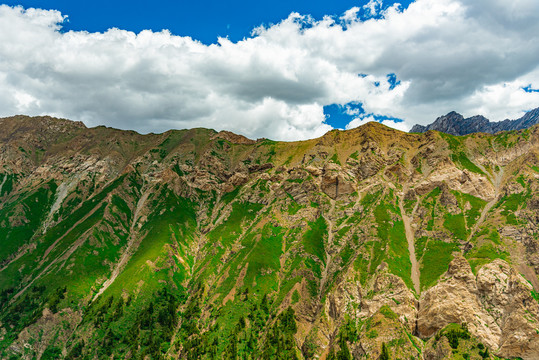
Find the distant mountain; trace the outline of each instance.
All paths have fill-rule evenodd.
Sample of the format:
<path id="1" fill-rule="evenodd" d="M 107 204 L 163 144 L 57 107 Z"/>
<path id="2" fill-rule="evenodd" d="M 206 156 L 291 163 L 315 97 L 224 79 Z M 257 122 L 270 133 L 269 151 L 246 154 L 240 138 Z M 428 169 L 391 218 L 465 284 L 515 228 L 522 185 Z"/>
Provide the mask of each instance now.
<path id="1" fill-rule="evenodd" d="M 539 107 L 528 112 L 522 117 L 515 120 L 506 120 L 498 122 L 492 122 L 483 116 L 477 115 L 469 118 L 465 118 L 460 114 L 453 111 L 444 116 L 437 118 L 433 123 L 426 126 L 418 125 L 414 125 L 410 132 L 415 133 L 422 133 L 431 130 L 435 130 L 454 135 L 466 135 L 471 133 L 480 132 L 489 133 L 493 134 L 502 131 L 518 130 L 528 128 L 539 123 Z"/>

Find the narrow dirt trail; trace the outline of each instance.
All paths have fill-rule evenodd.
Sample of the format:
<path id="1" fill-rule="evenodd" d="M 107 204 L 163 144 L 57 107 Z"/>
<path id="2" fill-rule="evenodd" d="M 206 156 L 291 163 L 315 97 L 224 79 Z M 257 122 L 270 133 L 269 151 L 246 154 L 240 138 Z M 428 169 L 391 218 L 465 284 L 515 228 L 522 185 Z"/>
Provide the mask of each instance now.
<path id="1" fill-rule="evenodd" d="M 411 218 L 407 215 L 403 206 L 402 197 L 399 202 L 399 206 L 405 229 L 406 237 L 408 243 L 408 247 L 409 255 L 411 263 L 411 277 L 415 290 L 418 295 L 420 294 L 420 271 L 415 252 L 415 242 L 414 233 L 411 224 Z M 418 206 L 419 202 L 418 200 L 412 212 L 412 218 Z"/>
<path id="2" fill-rule="evenodd" d="M 96 300 L 116 279 L 125 266 L 132 256 L 137 250 L 141 240 L 138 236 L 138 232 L 136 230 L 136 225 L 140 215 L 140 212 L 144 205 L 149 195 L 150 191 L 148 189 L 141 197 L 137 203 L 130 229 L 128 241 L 126 249 L 123 253 L 119 261 L 115 266 L 112 272 L 111 277 L 104 282 L 103 285 L 97 293 L 92 300 L 92 302 Z"/>
<path id="3" fill-rule="evenodd" d="M 500 167 L 500 170 L 496 173 L 494 178 L 491 180 L 494 186 L 495 190 L 495 194 L 493 199 L 487 203 L 481 212 L 480 216 L 471 231 L 467 239 L 468 243 L 471 240 L 479 228 L 484 222 L 487 215 L 490 210 L 497 202 L 500 191 L 501 184 L 503 177 L 504 169 Z"/>

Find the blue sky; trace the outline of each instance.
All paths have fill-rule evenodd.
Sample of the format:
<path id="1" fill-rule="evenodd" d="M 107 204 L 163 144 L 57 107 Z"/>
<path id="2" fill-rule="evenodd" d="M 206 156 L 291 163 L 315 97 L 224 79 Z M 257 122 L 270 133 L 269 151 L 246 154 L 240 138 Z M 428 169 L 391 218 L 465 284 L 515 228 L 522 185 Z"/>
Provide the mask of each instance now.
<path id="1" fill-rule="evenodd" d="M 0 117 L 18 114 L 55 116 L 83 121 L 87 126 L 105 125 L 144 133 L 196 127 L 229 130 L 253 138 L 264 137 L 279 140 L 297 140 L 317 137 L 334 128 L 349 129 L 374 120 L 406 132 L 415 124 L 427 124 L 453 110 L 467 116 L 481 114 L 494 121 L 516 118 L 539 104 L 539 0 L 418 0 L 397 4 L 391 0 L 347 1 L 273 1 L 269 2 L 221 1 L 46 1 L 5 1 L 0 7 Z"/>
<path id="2" fill-rule="evenodd" d="M 97 0 L 87 1 L 59 0 L 31 0 L 27 1 L 4 1 L 3 4 L 48 9 L 56 9 L 69 16 L 69 23 L 64 25 L 64 30 L 85 30 L 91 32 L 102 32 L 113 27 L 138 32 L 147 29 L 158 31 L 166 29 L 177 35 L 190 36 L 206 44 L 215 43 L 218 37 L 229 37 L 233 42 L 249 36 L 253 28 L 263 24 L 277 23 L 293 12 L 311 15 L 318 20 L 327 15 L 340 15 L 345 11 L 355 6 L 362 6 L 369 1 L 334 0 L 330 1 L 297 0 L 279 1 L 214 0 L 210 1 L 160 0 L 151 1 L 145 0 L 116 1 Z M 398 2 L 405 7 L 411 2 L 407 0 Z M 395 1 L 385 1 L 384 6 L 390 6 Z"/>
<path id="3" fill-rule="evenodd" d="M 328 15 L 337 18 L 347 10 L 355 6 L 361 7 L 366 5 L 368 1 L 333 0 L 329 1 L 296 0 L 290 1 L 247 1 L 243 0 L 221 1 L 217 0 L 207 1 L 173 1 L 169 0 L 151 1 L 138 0 L 126 1 L 106 1 L 102 0 L 82 1 L 51 0 L 47 1 L 33 0 L 29 1 L 7 1 L 3 3 L 12 6 L 19 5 L 28 8 L 56 9 L 69 16 L 63 27 L 63 31 L 76 31 L 103 32 L 114 27 L 135 32 L 149 29 L 157 32 L 165 29 L 177 35 L 189 36 L 206 44 L 216 43 L 219 37 L 226 37 L 235 42 L 251 36 L 252 29 L 263 24 L 267 26 L 279 22 L 293 12 L 311 16 L 318 20 Z M 357 113 L 351 114 L 347 111 L 351 106 L 361 110 L 361 115 L 366 112 L 359 106 L 353 104 L 333 104 L 325 106 L 326 123 L 336 128 L 344 129 Z M 397 2 L 404 8 L 412 1 L 404 1 L 386 1 L 382 6 L 387 8 Z"/>

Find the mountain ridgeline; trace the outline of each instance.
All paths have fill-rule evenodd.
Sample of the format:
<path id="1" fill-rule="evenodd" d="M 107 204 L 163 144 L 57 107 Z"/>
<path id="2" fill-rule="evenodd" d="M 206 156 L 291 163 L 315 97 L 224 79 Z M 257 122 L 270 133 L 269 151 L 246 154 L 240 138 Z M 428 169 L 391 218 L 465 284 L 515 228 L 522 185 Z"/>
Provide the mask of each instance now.
<path id="1" fill-rule="evenodd" d="M 539 126 L 494 135 L 481 133 L 458 137 L 433 131 L 423 134 L 403 133 L 374 122 L 348 131 L 332 131 L 317 139 L 297 142 L 254 141 L 233 133 L 194 129 L 144 135 L 105 127 L 87 128 L 81 123 L 52 118 L 19 116 L 0 119 L 0 359 L 456 359 L 539 358 Z"/>
<path id="2" fill-rule="evenodd" d="M 414 125 L 410 132 L 415 133 L 422 133 L 430 130 L 434 130 L 454 135 L 467 135 L 472 133 L 481 132 L 493 134 L 503 131 L 521 130 L 539 124 L 539 107 L 528 112 L 521 118 L 514 120 L 505 120 L 498 122 L 491 122 L 480 114 L 469 118 L 465 118 L 461 115 L 455 112 L 451 112 L 444 116 L 437 118 L 433 123 L 426 126 L 418 125 Z"/>

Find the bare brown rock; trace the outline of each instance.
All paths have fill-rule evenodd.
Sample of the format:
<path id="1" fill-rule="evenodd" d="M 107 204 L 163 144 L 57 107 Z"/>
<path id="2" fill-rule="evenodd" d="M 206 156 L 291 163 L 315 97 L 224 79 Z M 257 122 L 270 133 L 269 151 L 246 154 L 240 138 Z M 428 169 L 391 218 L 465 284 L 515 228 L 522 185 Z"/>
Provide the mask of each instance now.
<path id="1" fill-rule="evenodd" d="M 384 273 L 377 276 L 375 280 L 373 290 L 375 294 L 371 297 L 364 297 L 361 302 L 361 317 L 369 317 L 376 313 L 381 307 L 386 305 L 390 307 L 395 313 L 399 315 L 399 320 L 411 333 L 415 332 L 416 325 L 415 320 L 417 317 L 417 301 L 402 279 L 392 274 Z"/>
<path id="2" fill-rule="evenodd" d="M 502 336 L 499 341 L 499 355 L 505 357 L 512 357 L 516 356 L 526 359 L 539 359 L 539 336 L 536 330 L 539 319 L 539 304 L 531 297 L 532 286 L 520 275 L 504 261 L 498 259 L 484 266 L 478 271 L 477 282 L 483 304 L 495 318 L 502 331 Z"/>
<path id="3" fill-rule="evenodd" d="M 323 192 L 333 199 L 348 195 L 354 192 L 355 188 L 352 181 L 346 175 L 341 169 L 338 165 L 332 163 L 328 163 L 324 169 L 322 174 L 321 181 L 321 188 Z"/>
<path id="4" fill-rule="evenodd" d="M 420 307 L 417 324 L 419 335 L 424 338 L 430 337 L 450 323 L 467 323 L 471 333 L 479 338 L 491 348 L 497 349 L 501 335 L 501 331 L 494 319 L 482 306 L 474 276 L 466 259 L 458 254 L 449 265 L 449 269 L 442 281 L 424 293 L 420 300 Z"/>
<path id="5" fill-rule="evenodd" d="M 524 359 L 539 359 L 539 335 L 536 330 L 539 317 L 539 305 L 531 296 L 532 287 L 506 262 L 498 259 L 482 267 L 478 272 L 477 277 L 474 276 L 468 263 L 464 258 L 458 255 L 451 263 L 448 271 L 441 282 L 424 293 L 420 301 L 420 309 L 418 315 L 418 331 L 421 336 L 427 338 L 434 335 L 438 331 L 451 323 L 466 323 L 471 333 L 496 352 L 500 357 L 520 357 Z M 436 355 L 429 355 L 428 359 L 439 359 L 440 349 L 436 349 Z"/>

